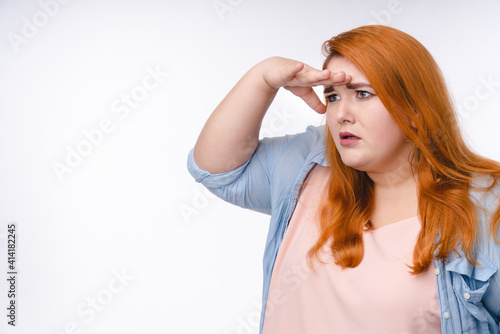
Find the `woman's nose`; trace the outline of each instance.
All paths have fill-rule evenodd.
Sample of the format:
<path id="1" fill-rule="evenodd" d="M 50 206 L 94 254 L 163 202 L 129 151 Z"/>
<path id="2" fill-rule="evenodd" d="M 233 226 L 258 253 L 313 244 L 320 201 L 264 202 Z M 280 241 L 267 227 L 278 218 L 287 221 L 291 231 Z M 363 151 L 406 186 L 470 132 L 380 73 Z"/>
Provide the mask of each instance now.
<path id="1" fill-rule="evenodd" d="M 333 107 L 334 110 L 332 110 L 335 114 L 335 118 L 339 124 L 341 124 L 347 121 L 347 122 L 354 123 L 355 120 L 352 113 L 350 108 L 349 103 L 344 100 L 339 100 L 341 101 L 337 101 Z"/>

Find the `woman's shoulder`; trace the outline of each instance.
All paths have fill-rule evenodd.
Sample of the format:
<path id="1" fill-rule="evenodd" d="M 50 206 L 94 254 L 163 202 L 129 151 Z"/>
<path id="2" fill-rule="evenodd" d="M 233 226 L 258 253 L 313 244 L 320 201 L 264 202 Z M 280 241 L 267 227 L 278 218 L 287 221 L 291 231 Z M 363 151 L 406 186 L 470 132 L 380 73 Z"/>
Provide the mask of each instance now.
<path id="1" fill-rule="evenodd" d="M 273 146 L 273 150 L 268 150 L 267 156 L 271 162 L 272 169 L 280 173 L 292 174 L 296 175 L 312 162 L 324 164 L 325 160 L 325 153 L 324 126 L 315 126 L 309 125 L 304 132 L 294 134 L 290 134 L 277 138 L 263 138 L 258 146 Z"/>
<path id="2" fill-rule="evenodd" d="M 278 142 L 279 148 L 275 147 L 274 152 L 266 154 L 269 159 L 268 162 L 270 170 L 270 184 L 279 198 L 286 198 L 291 192 L 295 194 L 298 189 L 312 169 L 315 164 L 320 165 L 326 165 L 325 151 L 324 126 L 313 126 L 311 125 L 303 132 L 283 137 L 283 141 Z"/>
<path id="3" fill-rule="evenodd" d="M 481 175 L 474 175 L 473 181 L 469 184 L 471 185 L 469 193 L 472 199 L 479 205 L 484 209 L 488 211 L 495 210 L 500 204 L 500 181 L 498 176 L 487 174 Z"/>
<path id="4" fill-rule="evenodd" d="M 499 208 L 500 204 L 500 182 L 498 182 L 498 177 L 491 175 L 484 175 L 477 177 L 471 183 L 471 187 L 469 193 L 472 200 L 476 207 L 478 223 L 477 229 L 478 235 L 476 248 L 486 254 L 494 255 L 494 261 L 500 269 L 500 244 L 495 241 L 491 233 L 495 233 L 499 239 L 500 237 L 500 230 L 498 227 L 495 231 L 491 230 L 495 223 L 495 214 Z"/>
<path id="5" fill-rule="evenodd" d="M 320 151 L 324 149 L 325 137 L 325 125 L 321 126 L 308 125 L 305 131 L 298 133 L 285 135 L 287 147 L 298 150 L 298 149 L 305 148 L 309 150 L 314 149 Z"/>

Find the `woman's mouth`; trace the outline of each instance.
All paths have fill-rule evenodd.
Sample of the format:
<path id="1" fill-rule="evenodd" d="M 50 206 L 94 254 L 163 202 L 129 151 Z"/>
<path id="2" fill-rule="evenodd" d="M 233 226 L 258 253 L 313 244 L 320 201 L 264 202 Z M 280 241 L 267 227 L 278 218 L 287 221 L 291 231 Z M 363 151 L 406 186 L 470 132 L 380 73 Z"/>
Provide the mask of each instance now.
<path id="1" fill-rule="evenodd" d="M 340 140 L 340 144 L 343 146 L 348 146 L 354 144 L 360 140 L 361 140 L 361 138 L 349 132 L 340 132 L 339 134 Z"/>

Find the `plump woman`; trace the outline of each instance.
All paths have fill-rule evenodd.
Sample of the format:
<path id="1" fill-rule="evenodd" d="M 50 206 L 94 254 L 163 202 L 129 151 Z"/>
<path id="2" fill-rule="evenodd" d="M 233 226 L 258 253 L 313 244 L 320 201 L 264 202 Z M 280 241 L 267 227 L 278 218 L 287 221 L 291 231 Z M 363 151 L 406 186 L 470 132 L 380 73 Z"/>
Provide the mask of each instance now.
<path id="1" fill-rule="evenodd" d="M 438 66 L 428 51 L 416 40 L 402 31 L 384 26 L 363 26 L 338 35 L 323 43 L 326 56 L 322 71 L 297 61 L 278 57 L 266 59 L 249 70 L 224 99 L 209 118 L 188 158 L 188 169 L 195 179 L 223 199 L 237 205 L 272 215 L 264 256 L 264 280 L 263 303 L 260 331 L 267 334 L 324 333 L 499 333 L 500 309 L 500 253 L 499 230 L 500 164 L 471 152 L 462 139 L 451 99 Z M 325 126 L 309 126 L 305 132 L 282 137 L 258 139 L 262 119 L 280 87 L 302 98 L 315 112 L 327 114 Z M 324 86 L 325 106 L 313 90 L 313 86 Z"/>

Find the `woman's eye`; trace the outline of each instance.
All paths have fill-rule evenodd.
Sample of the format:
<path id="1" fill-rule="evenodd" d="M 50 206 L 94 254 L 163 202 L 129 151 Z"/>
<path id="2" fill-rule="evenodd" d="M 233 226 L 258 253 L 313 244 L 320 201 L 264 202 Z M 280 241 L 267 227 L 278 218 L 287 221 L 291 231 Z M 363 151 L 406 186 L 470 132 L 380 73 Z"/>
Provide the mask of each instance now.
<path id="1" fill-rule="evenodd" d="M 366 91 L 356 91 L 357 93 L 357 97 L 361 99 L 365 99 L 371 97 L 372 95 L 372 94 Z"/>
<path id="2" fill-rule="evenodd" d="M 331 94 L 331 95 L 326 96 L 327 101 L 331 103 L 332 102 L 339 100 L 339 96 L 335 94 Z"/>

